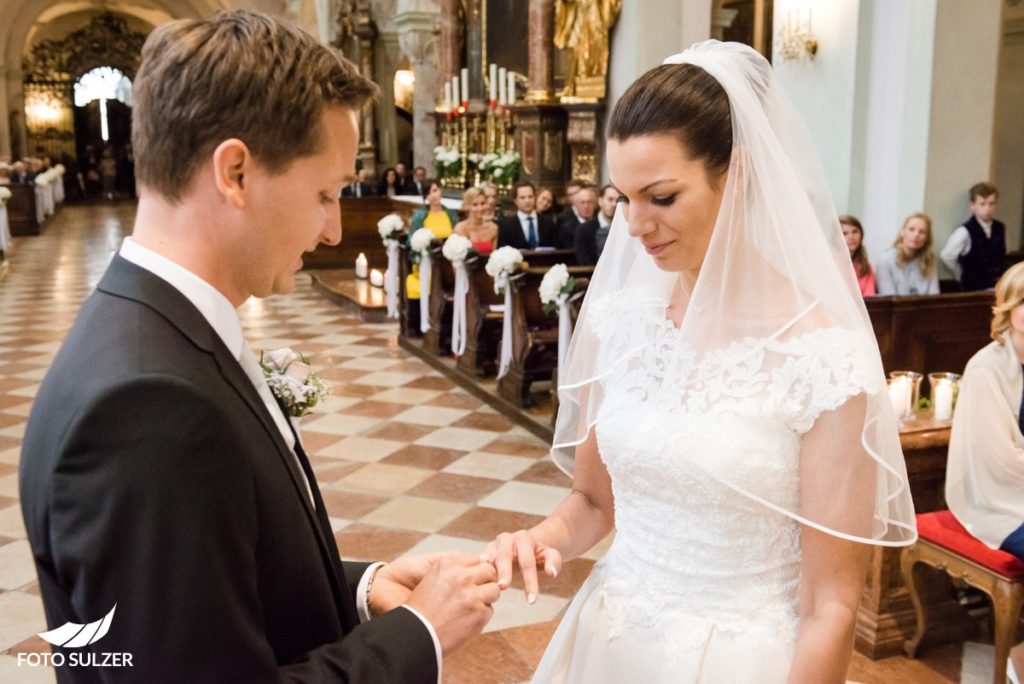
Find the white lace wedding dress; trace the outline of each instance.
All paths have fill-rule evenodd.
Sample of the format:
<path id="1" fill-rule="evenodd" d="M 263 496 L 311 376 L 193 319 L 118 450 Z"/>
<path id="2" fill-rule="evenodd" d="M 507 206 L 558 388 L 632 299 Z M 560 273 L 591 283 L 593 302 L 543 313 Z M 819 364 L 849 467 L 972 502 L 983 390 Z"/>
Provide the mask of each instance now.
<path id="1" fill-rule="evenodd" d="M 764 684 L 786 681 L 797 635 L 800 560 L 799 523 L 723 485 L 716 477 L 798 511 L 798 460 L 802 436 L 821 412 L 834 409 L 865 388 L 852 358 L 864 348 L 852 334 L 835 328 L 779 336 L 775 339 L 750 339 L 700 358 L 683 344 L 673 323 L 650 312 L 595 312 L 602 357 L 615 360 L 631 357 L 603 380 L 605 397 L 595 425 L 600 452 L 611 476 L 615 498 L 616 538 L 571 603 L 534 676 L 534 682 L 673 684 L 701 683 Z"/>

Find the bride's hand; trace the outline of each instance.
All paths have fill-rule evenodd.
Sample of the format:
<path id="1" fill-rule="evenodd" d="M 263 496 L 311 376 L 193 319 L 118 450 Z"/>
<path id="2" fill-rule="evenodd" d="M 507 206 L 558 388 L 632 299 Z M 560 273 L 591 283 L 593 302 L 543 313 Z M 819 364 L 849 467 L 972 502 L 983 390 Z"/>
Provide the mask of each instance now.
<path id="1" fill-rule="evenodd" d="M 517 560 L 523 580 L 527 601 L 531 604 L 535 602 L 539 591 L 537 570 L 540 566 L 549 577 L 556 577 L 562 566 L 561 554 L 555 548 L 547 546 L 537 541 L 529 530 L 520 530 L 513 533 L 503 533 L 490 543 L 482 555 L 483 559 L 494 564 L 498 575 L 498 585 L 503 591 L 510 586 L 515 564 Z"/>

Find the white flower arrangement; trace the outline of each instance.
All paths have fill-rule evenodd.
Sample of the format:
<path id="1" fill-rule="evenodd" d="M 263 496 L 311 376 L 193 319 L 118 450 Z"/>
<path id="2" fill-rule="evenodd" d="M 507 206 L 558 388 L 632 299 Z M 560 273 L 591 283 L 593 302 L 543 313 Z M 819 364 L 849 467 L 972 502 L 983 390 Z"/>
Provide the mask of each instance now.
<path id="1" fill-rule="evenodd" d="M 434 148 L 434 164 L 439 178 L 447 178 L 458 176 L 461 170 L 461 153 L 458 147 L 454 146 L 447 147 L 439 145 Z"/>
<path id="2" fill-rule="evenodd" d="M 6 187 L 0 185 L 0 201 L 4 202 L 9 199 L 12 195 L 11 191 Z"/>
<path id="3" fill-rule="evenodd" d="M 445 258 L 454 263 L 459 262 L 464 262 L 470 249 L 472 249 L 472 242 L 465 236 L 454 233 L 447 238 L 442 247 L 442 253 Z"/>
<path id="4" fill-rule="evenodd" d="M 545 313 L 550 313 L 556 310 L 561 300 L 571 294 L 575 288 L 576 279 L 571 277 L 565 264 L 560 264 L 553 265 L 544 276 L 539 287 L 539 294 Z"/>
<path id="5" fill-rule="evenodd" d="M 54 168 L 58 176 L 62 176 L 65 174 L 66 170 L 63 164 L 57 164 Z"/>
<path id="6" fill-rule="evenodd" d="M 45 172 L 37 175 L 33 180 L 34 184 L 39 187 L 47 187 L 50 183 L 50 178 Z"/>
<path id="7" fill-rule="evenodd" d="M 481 172 L 500 183 L 511 184 L 517 180 L 521 164 L 521 156 L 515 152 L 506 152 L 501 154 L 491 153 L 484 155 L 480 165 Z"/>
<path id="8" fill-rule="evenodd" d="M 419 254 L 426 252 L 430 247 L 434 236 L 431 230 L 427 228 L 421 228 L 412 234 L 409 242 L 411 250 Z"/>
<path id="9" fill-rule="evenodd" d="M 261 352 L 259 363 L 271 390 L 291 417 L 303 417 L 320 401 L 331 393 L 329 384 L 312 371 L 307 357 L 289 348 L 282 348 L 277 350 Z"/>
<path id="10" fill-rule="evenodd" d="M 405 233 L 405 223 L 398 214 L 392 213 L 382 218 L 378 223 L 378 232 L 383 240 L 399 240 Z"/>
<path id="11" fill-rule="evenodd" d="M 500 280 L 505 279 L 517 270 L 519 266 L 523 261 L 523 254 L 517 249 L 510 246 L 505 246 L 497 249 L 491 254 L 485 267 L 485 272 L 495 280 L 495 290 L 498 294 L 502 288 L 499 284 Z"/>

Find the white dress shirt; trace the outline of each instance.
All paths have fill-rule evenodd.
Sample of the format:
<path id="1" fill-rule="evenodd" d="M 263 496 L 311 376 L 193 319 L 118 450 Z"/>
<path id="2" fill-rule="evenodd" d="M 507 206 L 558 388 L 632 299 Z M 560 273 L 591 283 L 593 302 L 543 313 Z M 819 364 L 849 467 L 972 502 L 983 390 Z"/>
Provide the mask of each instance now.
<path id="1" fill-rule="evenodd" d="M 254 384 L 275 423 L 289 447 L 298 466 L 298 459 L 295 453 L 295 439 L 283 413 L 265 380 L 255 377 L 251 368 L 247 368 L 255 358 L 245 342 L 241 324 L 235 309 L 223 294 L 204 280 L 173 261 L 139 244 L 130 237 L 126 237 L 119 252 L 121 257 L 146 270 L 165 281 L 189 300 L 214 330 Z M 357 611 L 360 621 L 364 622 L 370 619 L 367 590 L 370 578 L 384 563 L 377 563 L 367 568 L 358 585 L 356 595 Z M 433 640 L 438 667 L 438 684 L 441 680 L 442 653 L 439 639 L 431 623 L 416 610 L 408 606 L 401 606 L 407 609 L 423 622 Z M 313 497 L 311 487 L 299 465 L 311 502 Z"/>
<path id="2" fill-rule="evenodd" d="M 958 280 L 962 277 L 962 270 L 959 261 L 960 257 L 969 253 L 971 249 L 971 241 L 969 232 L 965 225 L 961 225 L 953 231 L 940 253 L 940 258 L 950 269 Z M 986 236 L 990 238 L 992 230 L 992 222 L 987 222 L 977 219 Z"/>
<path id="3" fill-rule="evenodd" d="M 540 242 L 540 235 L 538 215 L 534 212 L 530 214 L 526 214 L 518 210 L 517 215 L 519 220 L 524 237 L 528 244 L 529 240 L 529 225 L 528 220 L 531 216 L 533 219 L 535 235 L 539 246 Z"/>

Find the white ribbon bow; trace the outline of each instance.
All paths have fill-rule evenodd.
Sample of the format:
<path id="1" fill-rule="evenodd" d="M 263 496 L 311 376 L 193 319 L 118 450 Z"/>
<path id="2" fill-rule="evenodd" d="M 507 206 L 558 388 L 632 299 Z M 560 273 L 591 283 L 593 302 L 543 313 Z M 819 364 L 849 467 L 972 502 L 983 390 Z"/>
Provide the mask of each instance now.
<path id="1" fill-rule="evenodd" d="M 498 290 L 504 289 L 504 310 L 499 368 L 497 378 L 502 378 L 508 371 L 512 358 L 512 295 L 508 272 L 502 272 L 496 280 L 495 285 Z"/>
<path id="2" fill-rule="evenodd" d="M 429 251 L 425 251 L 421 253 L 420 267 L 420 326 L 421 332 L 425 333 L 430 330 L 429 309 L 429 296 L 431 285 L 432 268 L 431 257 Z"/>
<path id="3" fill-rule="evenodd" d="M 464 261 L 460 260 L 451 262 L 455 271 L 451 347 L 453 353 L 457 358 L 464 354 L 467 340 L 467 299 L 469 288 L 469 278 L 467 269 Z"/>
<path id="4" fill-rule="evenodd" d="M 384 240 L 388 261 L 386 282 L 387 310 L 387 317 L 393 319 L 399 318 L 398 294 L 399 282 L 399 244 L 397 240 L 388 239 Z"/>

